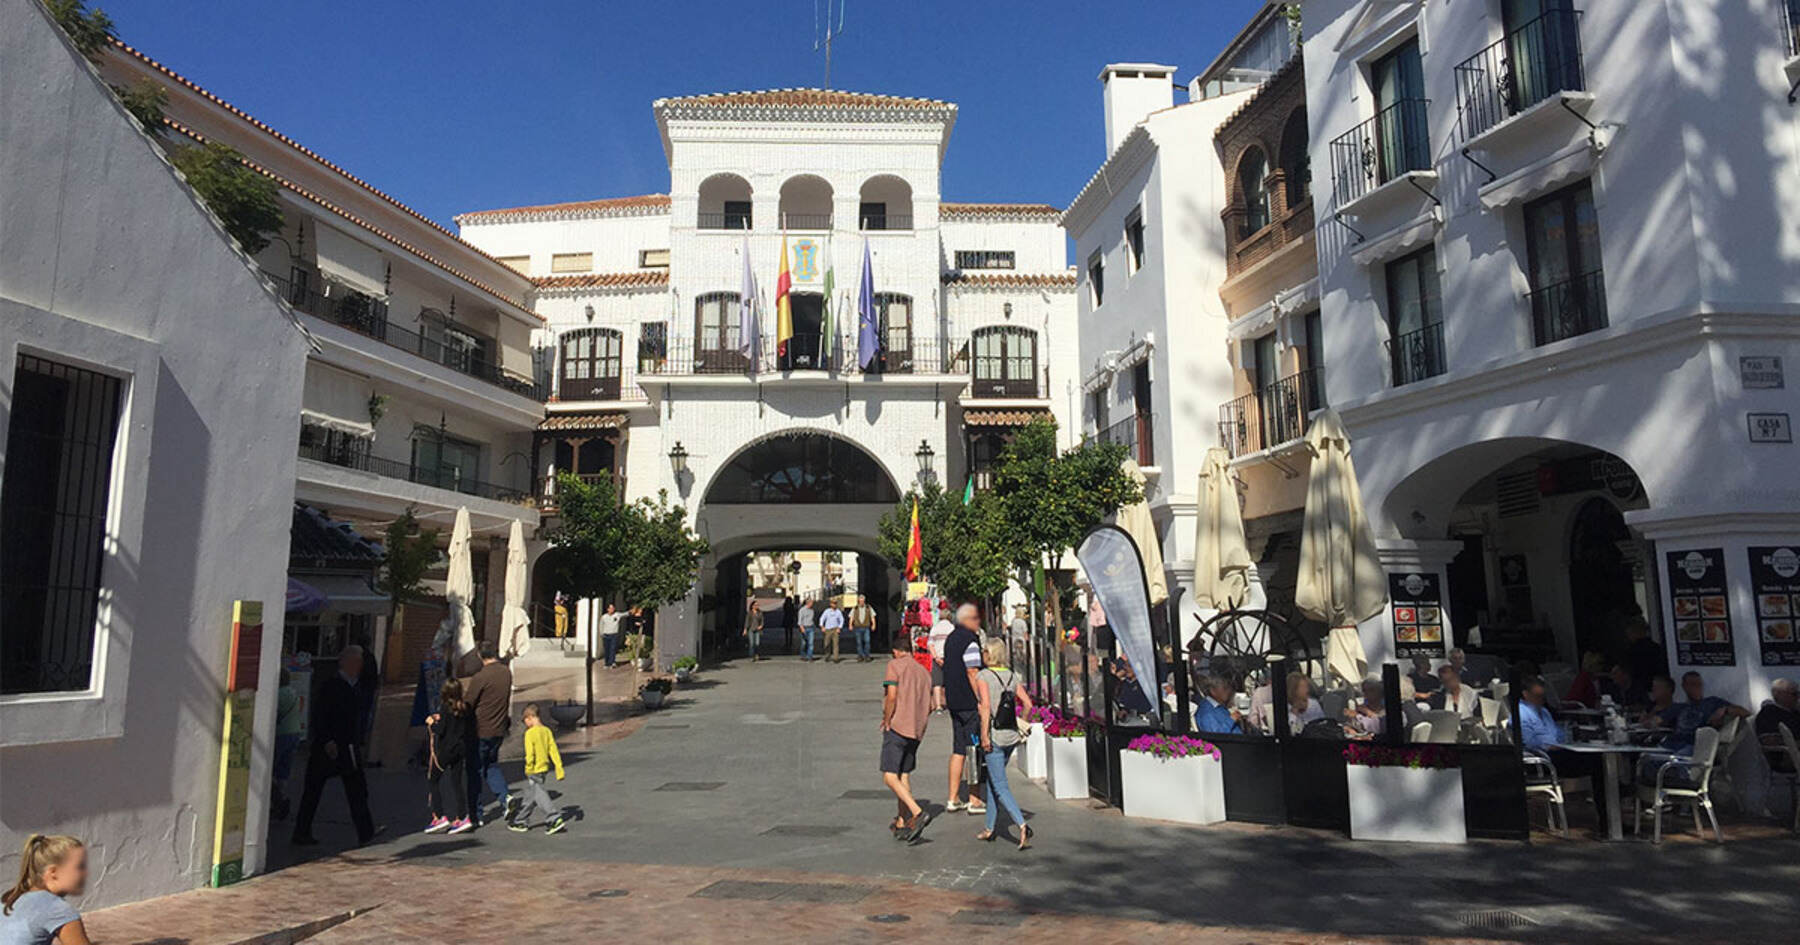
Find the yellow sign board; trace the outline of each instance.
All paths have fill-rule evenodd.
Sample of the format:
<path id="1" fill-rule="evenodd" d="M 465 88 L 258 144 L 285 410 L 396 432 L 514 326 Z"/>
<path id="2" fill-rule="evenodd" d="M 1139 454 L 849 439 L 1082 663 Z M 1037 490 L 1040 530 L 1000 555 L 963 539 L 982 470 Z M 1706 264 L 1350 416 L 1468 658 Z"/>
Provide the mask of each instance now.
<path id="1" fill-rule="evenodd" d="M 243 860 L 254 727 L 255 701 L 259 674 L 263 628 L 262 605 L 260 601 L 238 601 L 234 604 L 228 661 L 228 675 L 221 744 L 219 786 L 216 812 L 211 883 L 214 887 L 235 883 L 243 878 Z"/>

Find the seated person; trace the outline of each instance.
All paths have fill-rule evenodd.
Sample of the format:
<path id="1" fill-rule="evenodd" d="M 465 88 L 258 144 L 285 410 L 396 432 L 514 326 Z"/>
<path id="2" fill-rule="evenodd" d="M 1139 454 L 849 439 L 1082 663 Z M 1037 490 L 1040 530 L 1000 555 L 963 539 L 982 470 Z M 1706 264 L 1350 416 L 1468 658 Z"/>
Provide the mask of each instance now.
<path id="1" fill-rule="evenodd" d="M 1636 680 L 1629 665 L 1624 663 L 1612 665 L 1607 678 L 1601 682 L 1601 691 L 1603 695 L 1610 695 L 1623 712 L 1641 711 L 1649 702 L 1648 680 Z"/>
<path id="2" fill-rule="evenodd" d="M 1561 733 L 1546 704 L 1546 685 L 1542 677 L 1532 676 L 1522 682 L 1519 703 L 1519 730 L 1521 743 L 1526 748 L 1542 751 L 1562 740 Z"/>
<path id="3" fill-rule="evenodd" d="M 1244 734 L 1245 729 L 1240 715 L 1232 706 L 1236 693 L 1230 678 L 1222 674 L 1206 676 L 1202 681 L 1203 696 L 1195 711 L 1195 725 L 1197 730 L 1204 733 L 1221 733 Z"/>
<path id="4" fill-rule="evenodd" d="M 1641 723 L 1647 725 L 1656 725 L 1659 716 L 1674 705 L 1674 681 L 1666 675 L 1656 675 L 1650 680 L 1647 701 L 1640 719 Z"/>
<path id="5" fill-rule="evenodd" d="M 1438 674 L 1431 668 L 1431 658 L 1423 654 L 1416 654 L 1411 657 L 1412 668 L 1408 675 L 1418 699 L 1423 699 L 1439 688 Z"/>
<path id="6" fill-rule="evenodd" d="M 1386 706 L 1384 689 L 1381 680 L 1372 678 L 1361 683 L 1361 701 L 1354 706 L 1346 706 L 1346 727 L 1352 736 L 1380 736 L 1386 729 Z"/>
<path id="7" fill-rule="evenodd" d="M 1431 695 L 1429 704 L 1432 709 L 1455 711 L 1461 719 L 1470 719 L 1479 716 L 1480 698 L 1477 692 L 1458 675 L 1453 665 L 1447 664 L 1439 669 L 1441 689 Z"/>
<path id="8" fill-rule="evenodd" d="M 1461 647 L 1451 649 L 1449 656 L 1449 664 L 1464 683 L 1471 686 L 1478 685 L 1485 680 L 1477 678 L 1480 674 L 1467 664 L 1467 654 Z"/>
<path id="9" fill-rule="evenodd" d="M 1312 688 L 1310 679 L 1303 673 L 1295 671 L 1288 674 L 1288 712 L 1291 734 L 1299 734 L 1309 723 L 1326 717 L 1318 701 L 1311 696 Z"/>
<path id="10" fill-rule="evenodd" d="M 1692 751 L 1696 731 L 1702 727 L 1719 727 L 1729 715 L 1746 719 L 1750 714 L 1748 710 L 1718 697 L 1705 696 L 1703 676 L 1696 671 L 1688 671 L 1682 678 L 1682 688 L 1688 701 L 1671 705 L 1656 715 L 1659 724 L 1672 730 L 1661 744 L 1662 749 L 1673 754 L 1686 754 Z"/>
<path id="11" fill-rule="evenodd" d="M 1762 746 L 1780 749 L 1784 745 L 1777 726 L 1786 725 L 1795 738 L 1800 739 L 1800 687 L 1792 678 L 1779 678 L 1771 686 L 1771 700 L 1763 705 L 1755 717 L 1754 730 Z M 1785 751 L 1767 753 L 1771 769 L 1777 772 L 1788 773 L 1794 771 L 1793 763 Z"/>
<path id="12" fill-rule="evenodd" d="M 1603 656 L 1599 652 L 1590 651 L 1583 654 L 1580 672 L 1575 676 L 1562 700 L 1565 705 L 1578 705 L 1589 708 L 1598 708 L 1600 704 L 1601 689 L 1600 680 L 1606 668 Z"/>
<path id="13" fill-rule="evenodd" d="M 1107 661 L 1107 669 L 1116 679 L 1114 696 L 1117 707 L 1124 713 L 1147 715 L 1153 711 L 1153 705 L 1139 684 L 1137 678 L 1128 661 L 1122 657 L 1116 657 Z"/>

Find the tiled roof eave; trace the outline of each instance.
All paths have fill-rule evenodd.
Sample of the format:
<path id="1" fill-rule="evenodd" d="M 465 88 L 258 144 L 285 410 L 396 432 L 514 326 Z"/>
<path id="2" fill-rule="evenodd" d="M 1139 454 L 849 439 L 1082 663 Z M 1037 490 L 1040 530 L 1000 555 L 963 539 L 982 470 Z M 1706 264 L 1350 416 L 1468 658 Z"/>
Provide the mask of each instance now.
<path id="1" fill-rule="evenodd" d="M 646 195 L 474 211 L 456 215 L 453 219 L 460 225 L 478 225 L 536 221 L 631 217 L 666 216 L 670 212 L 671 200 L 668 194 Z"/>

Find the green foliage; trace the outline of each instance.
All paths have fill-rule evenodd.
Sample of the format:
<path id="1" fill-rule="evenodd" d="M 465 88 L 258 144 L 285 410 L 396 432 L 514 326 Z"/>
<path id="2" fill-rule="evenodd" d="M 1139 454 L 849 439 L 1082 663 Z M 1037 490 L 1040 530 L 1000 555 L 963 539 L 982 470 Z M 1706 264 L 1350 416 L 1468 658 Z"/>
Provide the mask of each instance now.
<path id="1" fill-rule="evenodd" d="M 1125 445 L 1086 441 L 1058 455 L 1055 424 L 1042 418 L 1020 429 L 1002 452 L 996 469 L 993 493 L 1000 502 L 1005 527 L 1024 553 L 1017 559 L 1022 565 L 1039 556 L 1054 559 L 1079 542 L 1086 531 L 1122 506 L 1141 500 L 1141 489 L 1120 467 L 1129 454 Z"/>
<path id="2" fill-rule="evenodd" d="M 78 51 L 90 60 L 96 60 L 109 46 L 116 35 L 116 29 L 109 16 L 100 9 L 88 11 L 83 0 L 45 0 L 45 5 L 53 18 L 69 37 Z"/>
<path id="3" fill-rule="evenodd" d="M 698 668 L 698 662 L 697 658 L 691 655 L 685 655 L 675 660 L 672 665 L 672 669 L 677 670 L 694 670 Z"/>
<path id="4" fill-rule="evenodd" d="M 421 528 L 413 509 L 409 508 L 386 527 L 383 543 L 385 555 L 377 581 L 379 589 L 390 596 L 396 608 L 423 596 L 424 577 L 438 559 L 438 531 Z"/>
<path id="5" fill-rule="evenodd" d="M 988 493 L 979 493 L 965 506 L 959 494 L 952 494 L 931 483 L 922 490 L 912 490 L 882 518 L 877 530 L 882 554 L 891 561 L 904 562 L 909 541 L 913 499 L 918 499 L 922 542 L 921 573 L 929 575 L 943 593 L 955 598 L 984 600 L 1004 592 L 1018 549 L 1009 541 L 998 501 Z"/>
<path id="6" fill-rule="evenodd" d="M 149 79 L 139 79 L 129 86 L 112 86 L 113 90 L 129 113 L 133 115 L 148 134 L 160 141 L 166 133 L 164 114 L 168 99 L 167 91 L 163 86 Z"/>
<path id="7" fill-rule="evenodd" d="M 557 481 L 558 524 L 547 536 L 559 550 L 553 575 L 558 587 L 577 597 L 622 601 L 624 606 L 651 609 L 683 599 L 692 588 L 701 559 L 710 551 L 709 545 L 690 530 L 685 507 L 669 503 L 666 492 L 628 504 L 621 503 L 612 482 L 604 478 L 589 482 L 564 472 Z"/>
<path id="8" fill-rule="evenodd" d="M 265 234 L 279 231 L 283 223 L 277 182 L 244 165 L 241 153 L 215 141 L 202 145 L 175 149 L 169 158 L 246 252 L 255 255 L 270 243 Z"/>
<path id="9" fill-rule="evenodd" d="M 686 507 L 669 502 L 667 491 L 662 489 L 655 499 L 641 498 L 626 509 L 628 551 L 621 563 L 619 589 L 627 607 L 639 607 L 649 610 L 683 600 L 694 585 L 699 564 L 710 548 L 707 542 L 696 535 L 688 525 Z"/>

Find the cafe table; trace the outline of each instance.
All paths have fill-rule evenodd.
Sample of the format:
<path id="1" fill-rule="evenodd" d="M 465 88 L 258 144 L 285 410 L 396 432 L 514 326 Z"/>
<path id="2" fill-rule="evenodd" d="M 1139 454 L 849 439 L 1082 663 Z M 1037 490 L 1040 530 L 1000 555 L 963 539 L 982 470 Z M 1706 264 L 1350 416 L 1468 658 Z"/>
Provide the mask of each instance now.
<path id="1" fill-rule="evenodd" d="M 1623 840 L 1621 810 L 1622 804 L 1619 798 L 1620 764 L 1622 758 L 1657 750 L 1652 747 L 1633 744 L 1615 744 L 1608 742 L 1571 741 L 1552 744 L 1550 748 L 1583 754 L 1597 754 L 1601 756 L 1603 775 L 1602 789 L 1607 792 L 1607 835 L 1609 840 L 1617 841 Z"/>

